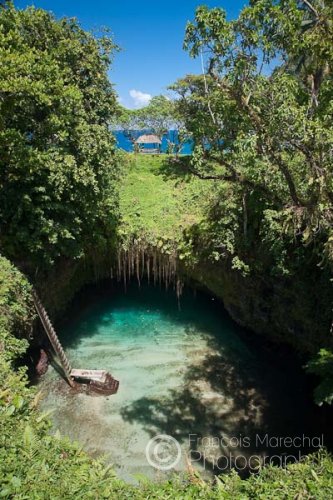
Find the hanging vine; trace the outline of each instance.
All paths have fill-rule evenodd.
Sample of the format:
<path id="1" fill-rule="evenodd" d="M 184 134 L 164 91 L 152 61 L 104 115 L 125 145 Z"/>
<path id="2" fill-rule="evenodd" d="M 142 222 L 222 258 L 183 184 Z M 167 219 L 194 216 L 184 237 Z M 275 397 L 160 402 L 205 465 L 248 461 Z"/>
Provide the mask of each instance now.
<path id="1" fill-rule="evenodd" d="M 131 279 L 135 278 L 140 286 L 143 279 L 147 279 L 148 283 L 152 281 L 155 286 L 158 284 L 160 286 L 164 285 L 167 290 L 172 286 L 176 293 L 178 298 L 181 296 L 183 288 L 183 282 L 178 273 L 178 267 L 177 265 L 178 257 L 176 249 L 165 254 L 161 248 L 156 246 L 150 245 L 141 241 L 134 240 L 127 244 L 118 246 L 116 265 L 111 267 L 110 274 L 111 278 L 116 277 L 117 281 L 123 283 L 125 290 Z"/>

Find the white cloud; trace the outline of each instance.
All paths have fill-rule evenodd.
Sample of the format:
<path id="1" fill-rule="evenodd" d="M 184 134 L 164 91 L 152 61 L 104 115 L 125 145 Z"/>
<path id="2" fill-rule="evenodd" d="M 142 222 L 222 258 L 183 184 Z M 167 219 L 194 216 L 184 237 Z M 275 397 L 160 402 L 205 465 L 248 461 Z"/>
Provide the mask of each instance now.
<path id="1" fill-rule="evenodd" d="M 134 102 L 134 106 L 138 108 L 148 105 L 152 97 L 150 94 L 142 92 L 138 90 L 132 89 L 129 93 Z"/>

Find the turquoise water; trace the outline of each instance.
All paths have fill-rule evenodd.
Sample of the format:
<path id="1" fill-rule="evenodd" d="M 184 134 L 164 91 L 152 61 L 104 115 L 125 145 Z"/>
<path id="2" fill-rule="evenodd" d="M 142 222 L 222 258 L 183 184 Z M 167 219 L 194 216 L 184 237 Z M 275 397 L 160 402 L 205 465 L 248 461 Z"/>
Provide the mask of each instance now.
<path id="1" fill-rule="evenodd" d="M 193 459 L 193 467 L 208 475 L 220 471 L 219 457 L 226 456 L 231 464 L 237 456 L 261 455 L 278 451 L 258 442 L 257 435 L 292 436 L 312 433 L 307 398 L 301 373 L 275 350 L 261 346 L 261 342 L 235 325 L 228 316 L 220 302 L 210 297 L 187 290 L 179 302 L 174 293 L 147 286 L 140 289 L 133 284 L 126 293 L 108 284 L 100 288 L 91 288 L 85 291 L 68 312 L 68 318 L 58 329 L 59 335 L 74 368 L 107 369 L 120 383 L 118 394 L 107 397 L 94 397 L 83 394 L 73 394 L 52 367 L 39 383 L 45 395 L 42 405 L 44 410 L 52 410 L 53 425 L 60 433 L 80 442 L 86 450 L 94 456 L 104 455 L 120 476 L 131 482 L 137 472 L 158 479 L 171 472 L 158 471 L 148 463 L 145 450 L 150 439 L 158 434 L 166 434 L 175 437 L 181 445 L 182 455 L 172 470 L 180 471 L 188 469 L 188 456 Z"/>

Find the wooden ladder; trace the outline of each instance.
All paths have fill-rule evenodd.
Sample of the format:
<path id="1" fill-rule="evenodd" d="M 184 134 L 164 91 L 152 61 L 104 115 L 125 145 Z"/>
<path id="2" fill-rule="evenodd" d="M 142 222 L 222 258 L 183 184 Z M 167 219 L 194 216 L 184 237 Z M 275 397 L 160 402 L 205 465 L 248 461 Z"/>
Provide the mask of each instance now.
<path id="1" fill-rule="evenodd" d="M 72 369 L 68 359 L 63 349 L 56 333 L 50 320 L 48 315 L 35 290 L 33 290 L 32 294 L 36 310 L 46 333 L 55 352 L 59 358 L 67 380 L 71 387 L 74 387 L 75 384 L 71 375 Z"/>
<path id="2" fill-rule="evenodd" d="M 33 299 L 36 310 L 51 344 L 61 363 L 66 378 L 70 386 L 78 390 L 78 386 L 88 388 L 88 393 L 94 393 L 102 395 L 109 395 L 117 393 L 119 386 L 119 381 L 113 378 L 111 374 L 105 370 L 72 369 L 68 359 L 63 349 L 56 333 L 45 309 L 38 296 L 35 290 L 32 291 Z"/>

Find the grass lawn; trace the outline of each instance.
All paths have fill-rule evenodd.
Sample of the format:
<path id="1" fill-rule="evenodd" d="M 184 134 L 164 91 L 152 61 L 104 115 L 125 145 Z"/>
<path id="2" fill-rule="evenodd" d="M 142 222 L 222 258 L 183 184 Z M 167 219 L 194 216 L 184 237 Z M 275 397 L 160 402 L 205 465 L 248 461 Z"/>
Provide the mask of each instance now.
<path id="1" fill-rule="evenodd" d="M 125 170 L 120 189 L 120 208 L 122 220 L 120 230 L 125 240 L 139 237 L 154 245 L 167 241 L 174 243 L 181 241 L 183 232 L 188 227 L 201 221 L 207 204 L 212 194 L 213 181 L 203 181 L 186 173 L 186 158 L 182 157 L 179 161 L 165 155 L 154 155 L 150 156 L 127 154 Z"/>

